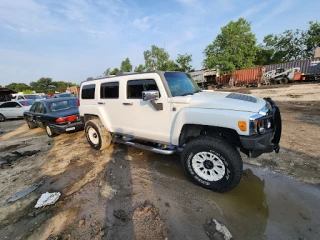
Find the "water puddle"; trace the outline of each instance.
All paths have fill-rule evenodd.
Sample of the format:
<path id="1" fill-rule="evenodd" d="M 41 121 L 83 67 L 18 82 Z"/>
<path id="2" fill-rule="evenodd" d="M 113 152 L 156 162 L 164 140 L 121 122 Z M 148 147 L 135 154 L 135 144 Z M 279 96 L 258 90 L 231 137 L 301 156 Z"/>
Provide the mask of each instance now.
<path id="1" fill-rule="evenodd" d="M 233 190 L 227 193 L 221 194 L 206 190 L 198 186 L 194 186 L 193 191 L 204 198 L 213 200 L 222 210 L 222 218 L 225 224 L 232 233 L 236 239 L 318 239 L 320 232 L 320 188 L 317 186 L 305 184 L 278 173 L 273 172 L 269 170 L 255 167 L 245 164 L 242 179 L 239 185 Z M 150 170 L 154 169 L 159 173 L 163 174 L 171 178 L 176 178 L 184 181 L 188 181 L 181 170 L 179 156 L 173 156 L 170 157 L 153 154 L 148 154 L 145 159 L 140 159 L 133 162 L 141 167 L 148 166 Z M 209 217 L 217 217 L 216 213 L 212 209 L 204 207 L 203 214 Z M 182 189 L 184 184 L 178 181 Z"/>

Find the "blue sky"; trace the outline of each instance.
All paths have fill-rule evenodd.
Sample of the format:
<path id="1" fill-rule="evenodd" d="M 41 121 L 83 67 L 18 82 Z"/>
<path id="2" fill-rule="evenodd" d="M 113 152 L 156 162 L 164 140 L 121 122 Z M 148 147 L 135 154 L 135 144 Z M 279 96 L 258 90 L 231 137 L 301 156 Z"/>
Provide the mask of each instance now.
<path id="1" fill-rule="evenodd" d="M 193 55 L 193 66 L 198 69 L 203 59 L 203 50 L 216 36 L 220 32 L 220 28 L 230 21 L 243 17 L 252 23 L 252 31 L 256 34 L 258 41 L 262 41 L 263 37 L 270 33 L 280 33 L 287 29 L 306 29 L 309 20 L 320 21 L 320 0 L 314 0 L 205 0 L 80 0 L 0 0 L 0 85 L 4 85 L 14 82 L 22 82 L 29 83 L 37 80 L 41 77 L 50 77 L 56 81 L 60 80 L 78 83 L 91 76 L 95 77 L 101 75 L 106 68 L 119 67 L 122 60 L 128 56 L 134 66 L 144 62 L 143 57 L 143 51 L 149 49 L 153 44 L 166 49 L 169 53 L 171 58 L 175 59 L 178 53 L 182 54 L 188 53 Z"/>

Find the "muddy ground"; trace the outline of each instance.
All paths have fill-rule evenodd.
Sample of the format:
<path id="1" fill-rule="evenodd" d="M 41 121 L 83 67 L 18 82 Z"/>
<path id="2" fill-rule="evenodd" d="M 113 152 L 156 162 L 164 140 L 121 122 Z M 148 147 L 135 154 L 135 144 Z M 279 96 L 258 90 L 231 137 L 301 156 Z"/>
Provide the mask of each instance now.
<path id="1" fill-rule="evenodd" d="M 265 154 L 256 159 L 249 159 L 243 155 L 245 166 L 242 180 L 238 187 L 231 191 L 223 194 L 215 193 L 197 186 L 188 181 L 181 170 L 179 155 L 165 156 L 116 144 L 101 152 L 94 151 L 89 147 L 83 132 L 61 135 L 53 139 L 48 138 L 43 129 L 29 130 L 23 120 L 8 121 L 0 124 L 0 239 L 210 239 L 206 232 L 211 233 L 212 227 L 207 221 L 214 218 L 227 227 L 235 239 L 318 239 L 320 232 L 320 148 L 318 147 L 320 127 L 320 102 L 305 100 L 293 102 L 289 100 L 279 102 L 283 120 L 282 148 L 279 154 Z M 38 209 L 33 208 L 42 193 L 56 191 L 62 194 L 56 204 Z M 8 199 L 16 193 L 29 188 L 34 184 L 40 185 L 34 192 L 14 202 L 6 203 Z M 257 93 L 264 97 L 266 88 Z M 215 234 L 211 239 L 223 239 Z"/>

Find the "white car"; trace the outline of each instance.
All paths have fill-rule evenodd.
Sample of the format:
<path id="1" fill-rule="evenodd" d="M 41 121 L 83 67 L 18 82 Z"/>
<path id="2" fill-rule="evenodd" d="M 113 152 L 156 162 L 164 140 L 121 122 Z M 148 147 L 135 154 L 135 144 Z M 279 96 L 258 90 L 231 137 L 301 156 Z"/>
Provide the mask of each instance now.
<path id="1" fill-rule="evenodd" d="M 35 100 L 35 101 L 40 99 L 44 99 L 45 98 L 38 94 L 19 94 L 17 95 L 12 99 L 13 101 L 26 100 Z"/>
<path id="2" fill-rule="evenodd" d="M 237 148 L 249 157 L 257 157 L 266 152 L 279 152 L 281 132 L 281 118 L 279 109 L 274 101 L 269 98 L 262 99 L 249 95 L 235 93 L 208 91 L 202 91 L 194 80 L 188 74 L 180 72 L 147 72 L 83 81 L 80 87 L 79 106 L 80 116 L 85 124 L 85 131 L 88 142 L 94 149 L 101 150 L 109 146 L 112 141 L 164 154 L 181 153 L 181 163 L 186 175 L 196 183 L 206 188 L 219 192 L 229 191 L 237 185 L 241 179 L 243 163 Z"/>
<path id="3" fill-rule="evenodd" d="M 29 110 L 34 102 L 34 100 L 24 100 L 20 101 L 9 101 L 1 104 L 0 107 L 0 122 L 2 122 L 6 120 L 6 119 L 23 118 L 23 115 L 24 111 Z"/>

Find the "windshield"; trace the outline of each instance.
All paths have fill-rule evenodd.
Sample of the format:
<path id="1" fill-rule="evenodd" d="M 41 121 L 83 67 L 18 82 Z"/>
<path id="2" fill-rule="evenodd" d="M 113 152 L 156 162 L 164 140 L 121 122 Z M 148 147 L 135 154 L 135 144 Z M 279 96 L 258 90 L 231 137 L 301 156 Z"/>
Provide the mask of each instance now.
<path id="1" fill-rule="evenodd" d="M 54 96 L 56 97 L 72 97 L 72 95 L 68 93 L 64 94 L 60 94 Z"/>
<path id="2" fill-rule="evenodd" d="M 43 98 L 39 95 L 25 95 L 23 96 L 27 99 L 41 99 Z"/>
<path id="3" fill-rule="evenodd" d="M 77 99 L 73 99 L 75 100 L 64 100 L 56 102 L 50 103 L 49 108 L 50 112 L 54 112 L 61 111 L 69 109 L 76 107 L 78 107 L 78 103 Z"/>
<path id="4" fill-rule="evenodd" d="M 189 74 L 184 73 L 180 72 L 165 72 L 164 75 L 166 79 L 173 97 L 176 96 L 182 96 L 191 95 L 193 94 L 201 91 L 197 84 L 192 78 Z"/>
<path id="5" fill-rule="evenodd" d="M 35 101 L 31 99 L 29 100 L 27 100 L 19 101 L 20 104 L 24 106 L 31 106 Z"/>

